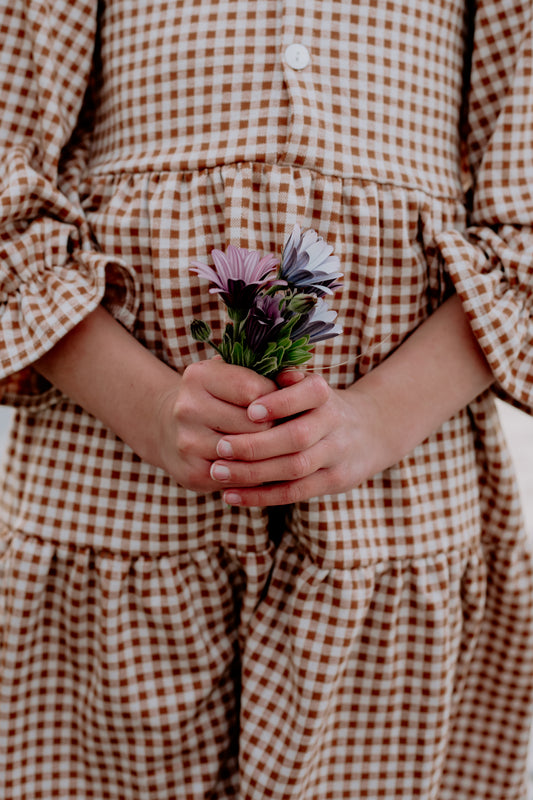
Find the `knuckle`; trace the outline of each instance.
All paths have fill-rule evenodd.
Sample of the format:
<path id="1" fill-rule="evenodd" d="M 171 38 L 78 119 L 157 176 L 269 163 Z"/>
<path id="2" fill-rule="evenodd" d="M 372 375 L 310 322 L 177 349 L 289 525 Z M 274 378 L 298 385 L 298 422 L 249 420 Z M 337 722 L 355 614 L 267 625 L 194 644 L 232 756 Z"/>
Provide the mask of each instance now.
<path id="1" fill-rule="evenodd" d="M 307 448 L 311 442 L 311 434 L 312 430 L 311 426 L 306 418 L 301 418 L 294 421 L 292 441 L 291 443 L 295 450 L 301 450 Z"/>
<path id="2" fill-rule="evenodd" d="M 311 386 L 311 390 L 317 397 L 320 401 L 325 402 L 329 396 L 330 388 L 328 384 L 325 380 L 322 375 L 318 374 L 313 374 L 310 376 Z"/>
<path id="3" fill-rule="evenodd" d="M 182 380 L 188 383 L 198 381 L 201 377 L 205 371 L 205 364 L 208 362 L 201 361 L 197 361 L 199 362 L 194 362 L 186 366 L 182 374 Z"/>
<path id="4" fill-rule="evenodd" d="M 194 416 L 196 404 L 192 401 L 192 396 L 187 394 L 181 394 L 175 401 L 172 408 L 171 413 L 173 419 L 176 423 L 181 424 L 185 421 L 190 419 Z"/>
<path id="5" fill-rule="evenodd" d="M 210 480 L 203 465 L 197 464 L 189 469 L 187 478 L 186 487 L 187 488 L 198 493 L 202 493 L 207 491 L 210 484 Z"/>
<path id="6" fill-rule="evenodd" d="M 291 476 L 293 479 L 308 475 L 312 470 L 311 461 L 309 455 L 304 452 L 296 453 L 292 458 L 291 471 Z"/>
<path id="7" fill-rule="evenodd" d="M 246 407 L 255 399 L 256 395 L 250 391 L 246 382 L 247 381 L 235 381 L 233 385 L 234 399 L 235 404 L 241 407 Z"/>
<path id="8" fill-rule="evenodd" d="M 244 377 L 240 375 L 240 380 L 236 385 L 238 388 L 238 404 L 244 407 L 250 404 L 262 395 L 270 392 L 270 388 L 255 378 L 259 376 L 245 374 Z M 249 369 L 245 372 L 248 373 Z"/>
<path id="9" fill-rule="evenodd" d="M 217 361 L 215 367 L 219 372 L 218 379 L 226 382 L 231 388 L 234 402 L 244 405 L 248 404 L 258 397 L 263 392 L 268 391 L 261 376 L 249 369 L 238 365 L 232 364 L 222 361 Z"/>
<path id="10" fill-rule="evenodd" d="M 278 412 L 277 416 L 282 418 L 291 416 L 293 413 L 293 405 L 290 394 L 285 395 L 281 391 L 276 400 L 278 406 L 277 410 Z"/>
<path id="11" fill-rule="evenodd" d="M 280 487 L 279 491 L 279 495 L 280 505 L 287 505 L 292 504 L 298 501 L 299 497 L 299 491 L 296 485 L 290 483 Z"/>
<path id="12" fill-rule="evenodd" d="M 258 449 L 256 445 L 251 437 L 242 438 L 244 439 L 240 444 L 240 450 L 239 454 L 242 460 L 249 461 L 253 461 L 257 460 L 258 454 Z"/>
<path id="13" fill-rule="evenodd" d="M 253 467 L 247 467 L 245 474 L 241 475 L 243 484 L 252 486 L 262 482 L 262 477 L 259 470 Z"/>
<path id="14" fill-rule="evenodd" d="M 184 458 L 191 454 L 193 450 L 194 442 L 195 438 L 192 432 L 187 429 L 183 429 L 185 430 L 181 430 L 177 438 L 176 445 L 177 450 L 180 457 Z"/>
<path id="15" fill-rule="evenodd" d="M 233 451 L 233 461 L 237 460 L 247 462 L 253 462 L 261 460 L 263 456 L 261 446 L 261 439 L 258 440 L 258 434 L 241 434 L 231 440 Z"/>
<path id="16" fill-rule="evenodd" d="M 343 486 L 345 481 L 345 477 L 344 472 L 341 467 L 336 467 L 330 468 L 329 473 L 329 483 L 332 492 L 338 492 L 343 490 Z"/>

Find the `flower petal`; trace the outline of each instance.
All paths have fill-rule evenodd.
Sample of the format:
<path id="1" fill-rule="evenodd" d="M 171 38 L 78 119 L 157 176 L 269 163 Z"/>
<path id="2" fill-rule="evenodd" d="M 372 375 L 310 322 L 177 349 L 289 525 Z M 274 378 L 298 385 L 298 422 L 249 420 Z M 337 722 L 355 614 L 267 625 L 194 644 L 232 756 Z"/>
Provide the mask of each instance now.
<path id="1" fill-rule="evenodd" d="M 191 267 L 191 271 L 192 271 L 201 277 L 219 286 L 219 279 L 217 273 L 209 266 L 205 264 L 198 262 L 194 262 Z"/>

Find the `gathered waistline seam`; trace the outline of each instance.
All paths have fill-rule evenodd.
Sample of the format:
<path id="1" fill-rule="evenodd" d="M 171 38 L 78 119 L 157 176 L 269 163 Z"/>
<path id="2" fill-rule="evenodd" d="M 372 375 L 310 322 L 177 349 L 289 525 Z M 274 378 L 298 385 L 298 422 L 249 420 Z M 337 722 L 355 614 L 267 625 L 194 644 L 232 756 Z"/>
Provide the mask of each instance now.
<path id="1" fill-rule="evenodd" d="M 258 168 L 282 169 L 314 175 L 320 178 L 334 179 L 342 183 L 355 182 L 389 188 L 401 189 L 411 192 L 419 192 L 433 199 L 450 202 L 464 204 L 465 200 L 464 196 L 459 192 L 455 195 L 451 193 L 435 192 L 415 184 L 353 173 L 349 175 L 343 175 L 336 172 L 329 172 L 295 164 L 280 162 L 239 160 L 234 162 L 228 162 L 202 167 L 183 169 L 174 169 L 167 167 L 151 167 L 108 169 L 104 168 L 96 168 L 86 172 L 82 180 L 86 182 L 97 177 L 117 177 L 133 175 L 178 175 L 191 176 L 223 170 L 229 168 L 249 167 Z"/>

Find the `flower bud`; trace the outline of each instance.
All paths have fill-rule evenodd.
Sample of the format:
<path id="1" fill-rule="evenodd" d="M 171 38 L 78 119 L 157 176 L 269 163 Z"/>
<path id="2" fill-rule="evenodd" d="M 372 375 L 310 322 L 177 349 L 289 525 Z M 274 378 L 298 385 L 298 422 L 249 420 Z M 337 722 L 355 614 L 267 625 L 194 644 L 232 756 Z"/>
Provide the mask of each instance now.
<path id="1" fill-rule="evenodd" d="M 316 304 L 317 300 L 316 296 L 312 294 L 296 293 L 290 300 L 287 307 L 292 312 L 303 315 L 310 312 Z"/>
<path id="2" fill-rule="evenodd" d="M 197 341 L 202 342 L 208 342 L 211 337 L 211 330 L 209 325 L 203 321 L 194 319 L 190 326 L 191 336 Z"/>

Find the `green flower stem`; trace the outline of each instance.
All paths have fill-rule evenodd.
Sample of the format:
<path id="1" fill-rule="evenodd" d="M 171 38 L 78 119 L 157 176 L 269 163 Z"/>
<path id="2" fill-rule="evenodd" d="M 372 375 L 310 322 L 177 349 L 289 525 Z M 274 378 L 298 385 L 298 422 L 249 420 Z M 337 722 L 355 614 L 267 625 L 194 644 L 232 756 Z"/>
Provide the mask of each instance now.
<path id="1" fill-rule="evenodd" d="M 223 359 L 224 355 L 222 351 L 219 346 L 217 346 L 211 339 L 207 341 L 207 344 L 211 346 Z"/>

